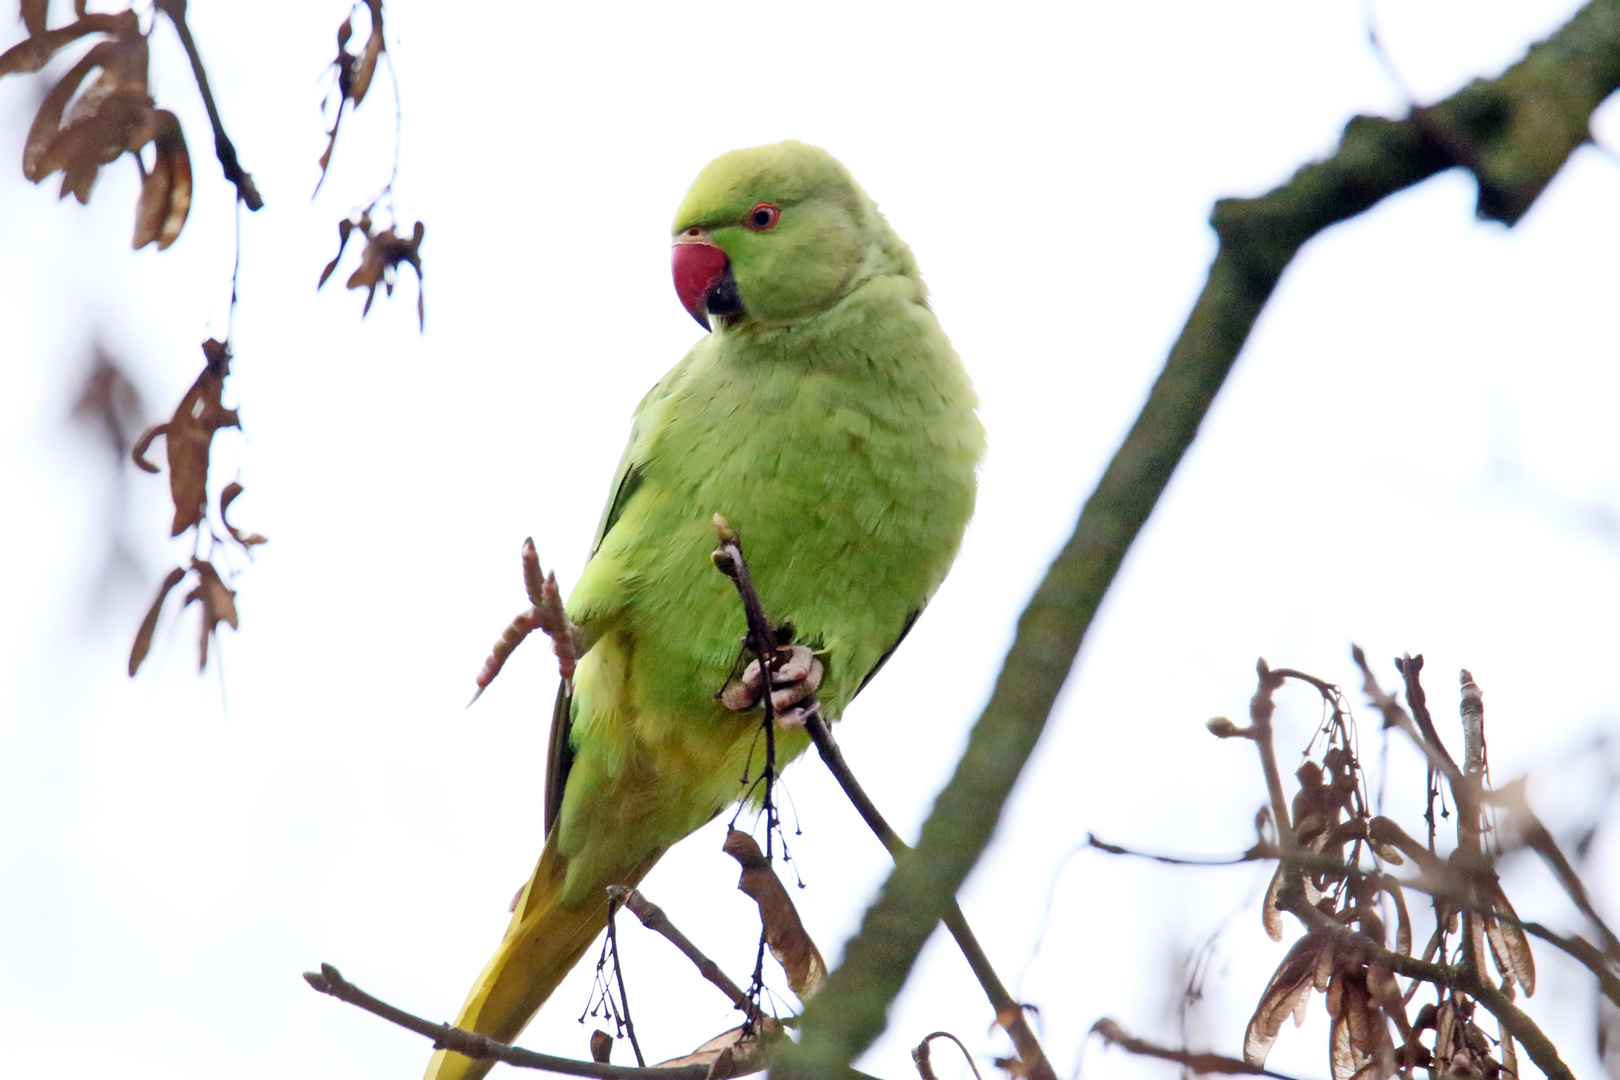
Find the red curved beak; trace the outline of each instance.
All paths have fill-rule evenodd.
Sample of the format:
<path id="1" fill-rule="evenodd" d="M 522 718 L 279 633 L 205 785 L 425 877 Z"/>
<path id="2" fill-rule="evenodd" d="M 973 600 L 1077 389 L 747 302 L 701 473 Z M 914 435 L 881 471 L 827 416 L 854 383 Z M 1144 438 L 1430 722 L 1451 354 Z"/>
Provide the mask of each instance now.
<path id="1" fill-rule="evenodd" d="M 683 306 L 705 330 L 709 330 L 709 296 L 725 278 L 729 267 L 729 258 L 721 249 L 708 241 L 706 237 L 687 238 L 683 235 L 673 246 L 672 255 L 673 279 L 678 296 Z"/>

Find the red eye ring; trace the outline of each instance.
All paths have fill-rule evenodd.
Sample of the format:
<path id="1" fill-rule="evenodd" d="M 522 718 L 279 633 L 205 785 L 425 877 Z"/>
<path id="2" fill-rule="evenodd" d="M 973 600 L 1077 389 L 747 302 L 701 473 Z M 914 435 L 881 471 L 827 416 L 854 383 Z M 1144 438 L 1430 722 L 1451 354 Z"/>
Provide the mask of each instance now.
<path id="1" fill-rule="evenodd" d="M 749 212 L 744 221 L 745 226 L 754 232 L 766 232 L 775 228 L 781 219 L 781 209 L 775 205 L 768 203 L 761 203 L 755 205 Z"/>

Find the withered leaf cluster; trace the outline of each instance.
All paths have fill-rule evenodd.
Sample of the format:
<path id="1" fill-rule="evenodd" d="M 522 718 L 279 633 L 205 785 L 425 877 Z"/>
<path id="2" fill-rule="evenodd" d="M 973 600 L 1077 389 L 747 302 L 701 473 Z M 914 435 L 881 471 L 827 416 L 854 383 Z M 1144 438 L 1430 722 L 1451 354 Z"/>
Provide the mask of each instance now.
<path id="1" fill-rule="evenodd" d="M 332 126 L 328 132 L 328 145 L 319 160 L 320 178 L 316 187 L 317 194 L 324 181 L 335 147 L 345 107 L 358 107 L 364 100 L 374 77 L 378 62 L 385 48 L 382 0 L 365 0 L 370 16 L 370 32 L 361 52 L 351 52 L 348 47 L 353 34 L 352 17 L 345 18 L 339 27 L 337 34 L 338 54 L 333 63 L 337 79 L 338 103 Z"/>
<path id="2" fill-rule="evenodd" d="M 261 534 L 241 531 L 228 520 L 229 507 L 244 490 L 238 482 L 229 483 L 220 491 L 217 519 L 226 537 L 214 530 L 208 516 L 207 485 L 213 436 L 219 429 L 239 426 L 237 412 L 222 405 L 223 384 L 229 373 L 230 351 L 224 343 L 211 339 L 203 343 L 206 365 L 169 420 L 145 431 L 131 450 L 136 465 L 152 474 L 162 470 L 144 456 L 159 435 L 165 439 L 173 513 L 171 537 L 196 529 L 200 541 L 207 525 L 211 552 L 221 549 L 227 538 L 245 552 L 267 541 Z M 221 621 L 236 630 L 238 622 L 234 593 L 212 561 L 192 556 L 189 573 L 196 578 L 183 606 L 199 603 L 202 615 L 199 643 L 199 670 L 206 666 L 209 644 Z M 167 596 L 189 575 L 187 569 L 177 567 L 168 574 L 136 635 L 129 661 L 129 674 L 133 677 L 148 653 Z"/>
<path id="3" fill-rule="evenodd" d="M 425 225 L 418 220 L 409 239 L 398 235 L 393 228 L 378 229 L 367 210 L 356 220 L 344 219 L 339 222 L 340 243 L 337 253 L 324 269 L 319 278 L 317 289 L 321 288 L 334 272 L 346 249 L 351 235 L 358 231 L 365 239 L 361 262 L 345 283 L 349 290 L 364 288 L 369 292 L 362 313 L 363 319 L 371 307 L 379 284 L 384 287 L 388 295 L 392 295 L 398 267 L 403 264 L 414 270 L 418 280 L 418 304 L 419 329 L 425 328 L 422 288 L 422 272 L 420 249 L 425 233 Z"/>
<path id="4" fill-rule="evenodd" d="M 1398 1071 L 1424 1067 L 1436 1075 L 1494 1078 L 1513 1068 L 1511 1039 L 1498 1043 L 1473 1024 L 1474 998 L 1454 979 L 1433 983 L 1436 999 L 1408 1016 L 1419 982 L 1404 991 L 1396 978 L 1397 957 L 1415 957 L 1407 890 L 1415 888 L 1432 896 L 1437 926 L 1419 960 L 1426 965 L 1439 958 L 1442 973 L 1462 969 L 1479 984 L 1496 985 L 1483 960 L 1487 946 L 1502 987 L 1535 992 L 1535 966 L 1522 926 L 1501 888 L 1490 859 L 1481 856 L 1478 817 L 1459 812 L 1457 849 L 1447 858 L 1413 838 L 1392 819 L 1372 814 L 1367 805 L 1362 767 L 1354 751 L 1353 721 L 1336 688 L 1314 681 L 1333 713 L 1320 734 L 1324 750 L 1295 773 L 1299 784 L 1276 849 L 1282 856 L 1263 903 L 1262 922 L 1272 940 L 1282 940 L 1286 911 L 1306 927 L 1270 979 L 1245 1032 L 1244 1059 L 1252 1066 L 1263 1066 L 1286 1018 L 1302 1024 L 1311 996 L 1323 993 L 1330 1020 L 1329 1057 L 1333 1080 L 1386 1080 Z M 1269 729 L 1262 739 L 1255 732 L 1269 727 L 1269 696 L 1282 679 L 1263 667 L 1253 729 L 1222 726 L 1217 735 L 1253 737 L 1269 753 Z M 1396 920 L 1392 943 L 1379 909 L 1387 897 Z M 1419 875 L 1399 877 L 1385 868 L 1414 865 Z"/>
<path id="5" fill-rule="evenodd" d="M 161 251 L 177 240 L 188 216 L 192 197 L 192 169 L 182 130 L 174 113 L 156 107 L 148 89 L 148 41 L 132 9 L 110 14 L 86 14 L 83 3 L 76 4 L 77 20 L 65 26 L 47 30 L 45 2 L 24 3 L 23 17 L 30 36 L 0 55 L 0 75 L 40 71 L 57 52 L 91 34 L 103 35 L 46 94 L 26 136 L 22 161 L 24 177 L 37 184 L 58 172 L 62 173 L 60 198 L 72 193 L 81 204 L 87 203 L 101 167 L 130 152 L 144 176 L 132 240 L 136 249 L 155 243 Z M 140 154 L 149 143 L 155 148 L 150 170 Z"/>

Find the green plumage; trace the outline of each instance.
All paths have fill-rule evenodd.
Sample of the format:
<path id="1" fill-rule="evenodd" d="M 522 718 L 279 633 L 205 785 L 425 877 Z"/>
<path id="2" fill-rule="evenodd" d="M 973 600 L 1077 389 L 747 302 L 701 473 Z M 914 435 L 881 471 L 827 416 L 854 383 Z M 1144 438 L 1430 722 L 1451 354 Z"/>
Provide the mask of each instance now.
<path id="1" fill-rule="evenodd" d="M 975 470 L 984 442 L 970 382 L 929 307 L 911 254 L 840 164 L 821 150 L 792 142 L 724 154 L 701 173 L 676 215 L 674 234 L 698 226 L 729 258 L 744 313 L 723 320 L 642 400 L 593 553 L 566 606 L 588 645 L 553 737 L 546 849 L 499 951 L 457 1021 L 506 1040 L 514 1037 L 604 924 L 604 886 L 637 881 L 667 848 L 739 799 L 746 758 L 759 771 L 758 712 L 731 713 L 714 696 L 737 666 L 745 621 L 734 590 L 710 563 L 716 512 L 742 532 L 756 586 L 773 620 L 793 623 L 797 642 L 814 646 L 826 669 L 818 696 L 825 716 L 836 719 L 925 605 L 950 567 L 973 507 Z M 441 1051 L 429 1076 L 482 1076 L 481 1066 Z M 760 202 L 781 207 L 780 223 L 768 232 L 751 231 L 742 222 Z M 801 730 L 776 740 L 784 764 L 808 745 Z"/>

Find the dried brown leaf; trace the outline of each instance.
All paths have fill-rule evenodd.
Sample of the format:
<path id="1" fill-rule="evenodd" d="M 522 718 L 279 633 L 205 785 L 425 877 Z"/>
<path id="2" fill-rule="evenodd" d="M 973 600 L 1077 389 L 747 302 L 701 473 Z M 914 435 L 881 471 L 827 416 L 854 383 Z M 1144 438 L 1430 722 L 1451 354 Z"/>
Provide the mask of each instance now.
<path id="1" fill-rule="evenodd" d="M 100 168 L 128 150 L 136 150 L 146 139 L 136 140 L 151 119 L 152 103 L 147 86 L 148 50 L 146 40 L 137 30 L 94 45 L 46 97 L 33 121 L 24 149 L 24 175 L 36 183 L 55 172 L 62 171 L 61 198 L 72 192 L 81 203 L 87 202 Z M 98 74 L 79 94 L 80 86 L 93 68 Z M 64 122 L 62 114 L 70 98 L 74 100 Z"/>
<path id="2" fill-rule="evenodd" d="M 744 1026 L 737 1026 L 706 1041 L 689 1054 L 657 1063 L 655 1068 L 675 1068 L 693 1065 L 707 1065 L 711 1067 L 711 1077 L 720 1080 L 714 1068 L 721 1060 L 723 1056 L 732 1061 L 739 1055 L 751 1055 L 758 1045 L 754 1037 L 745 1034 Z"/>
<path id="3" fill-rule="evenodd" d="M 1317 953 L 1317 959 L 1312 978 L 1314 990 L 1325 993 L 1329 988 L 1334 971 L 1335 950 L 1331 940 L 1326 940 Z M 1303 1022 L 1303 1011 L 1296 1012 L 1296 1027 Z"/>
<path id="4" fill-rule="evenodd" d="M 347 219 L 342 219 L 339 223 L 340 244 L 337 253 L 324 269 L 317 284 L 317 291 L 321 288 L 335 270 L 343 254 L 350 236 L 356 227 L 355 223 Z M 369 233 L 369 217 L 362 216 L 361 228 Z"/>
<path id="5" fill-rule="evenodd" d="M 595 1063 L 606 1064 L 610 1062 L 614 1041 L 613 1037 L 603 1030 L 597 1029 L 592 1032 L 589 1042 L 592 1059 Z"/>
<path id="6" fill-rule="evenodd" d="M 161 610 L 167 596 L 184 578 L 186 571 L 178 566 L 167 575 L 157 595 L 140 625 L 132 647 L 128 667 L 128 673 L 132 678 L 148 654 L 154 633 L 161 614 Z"/>
<path id="7" fill-rule="evenodd" d="M 1279 863 L 1266 892 L 1262 908 L 1262 921 L 1266 934 L 1275 942 L 1281 942 L 1284 932 L 1284 925 L 1281 911 L 1278 903 L 1284 879 L 1284 866 Z"/>
<path id="8" fill-rule="evenodd" d="M 824 959 L 804 928 L 791 898 L 750 834 L 733 829 L 728 831 L 724 851 L 737 860 L 742 868 L 738 888 L 755 901 L 759 910 L 767 946 L 786 974 L 790 988 L 803 1001 L 809 1001 L 828 974 Z"/>
<path id="9" fill-rule="evenodd" d="M 1533 955 L 1529 943 L 1514 909 L 1498 883 L 1496 887 L 1493 908 L 1503 919 L 1496 920 L 1504 949 L 1504 958 L 1510 963 L 1513 975 L 1523 989 L 1526 997 L 1533 996 L 1536 985 L 1536 976 Z"/>
<path id="10" fill-rule="evenodd" d="M 349 290 L 364 288 L 369 291 L 362 312 L 362 318 L 368 313 L 380 283 L 391 297 L 394 284 L 394 275 L 400 265 L 409 265 L 415 272 L 418 279 L 418 304 L 419 326 L 425 328 L 422 291 L 422 271 L 419 248 L 425 235 L 425 225 L 419 221 L 415 224 L 410 240 L 400 236 L 391 228 L 385 231 L 373 233 L 367 228 L 369 221 L 363 217 L 360 227 L 366 229 L 368 237 L 360 265 L 345 283 Z"/>
<path id="11" fill-rule="evenodd" d="M 1397 914 L 1397 923 L 1395 951 L 1407 955 L 1412 955 L 1412 931 L 1410 918 L 1403 891 L 1398 882 L 1391 878 L 1385 877 L 1380 879 L 1380 888 L 1391 897 Z"/>
<path id="12" fill-rule="evenodd" d="M 43 68 L 57 51 L 86 35 L 99 32 L 123 35 L 139 33 L 137 15 L 131 10 L 110 14 L 85 14 L 73 23 L 55 30 L 44 30 L 46 0 L 23 0 L 22 15 L 31 35 L 0 55 L 0 78 L 8 74 L 37 72 Z"/>
<path id="13" fill-rule="evenodd" d="M 168 423 L 161 423 L 148 428 L 137 441 L 132 450 L 132 457 L 135 464 L 145 472 L 156 474 L 161 471 L 159 466 L 146 459 L 145 454 L 156 437 L 165 436 L 169 427 Z"/>
<path id="14" fill-rule="evenodd" d="M 1394 1048 L 1383 1013 L 1373 1003 L 1364 972 L 1342 972 L 1335 974 L 1327 995 L 1327 1005 L 1330 1016 L 1330 1064 L 1334 1080 L 1388 1080 L 1395 1071 Z"/>
<path id="15" fill-rule="evenodd" d="M 239 482 L 231 481 L 221 492 L 219 506 L 220 520 L 232 538 L 245 548 L 267 543 L 266 537 L 256 533 L 242 533 L 228 521 L 228 508 L 245 489 Z"/>
<path id="16" fill-rule="evenodd" d="M 45 151 L 60 133 L 63 113 L 81 83 L 98 64 L 102 56 L 111 51 L 105 42 L 94 47 L 70 69 L 46 95 L 37 111 L 24 142 L 22 165 L 24 177 L 34 183 L 42 181 L 48 172 L 41 170 L 39 162 Z"/>
<path id="17" fill-rule="evenodd" d="M 136 136 L 142 146 L 149 141 L 154 142 L 156 151 L 153 166 L 144 179 L 137 209 L 133 246 L 137 250 L 155 241 L 159 251 L 165 250 L 177 239 L 187 219 L 192 199 L 192 171 L 184 136 L 177 118 L 167 110 L 152 110 L 145 129 Z"/>
<path id="18" fill-rule="evenodd" d="M 223 343 L 210 339 L 202 344 L 208 363 L 182 399 L 170 421 L 143 436 L 136 449 L 137 463 L 154 472 L 141 455 L 157 433 L 165 436 L 174 514 L 170 535 L 177 535 L 201 522 L 206 511 L 206 488 L 211 440 L 219 428 L 239 426 L 236 410 L 225 409 L 221 403 L 222 384 L 228 374 L 229 354 Z"/>
<path id="19" fill-rule="evenodd" d="M 199 642 L 199 672 L 206 667 L 210 639 L 216 635 L 218 624 L 223 621 L 234 630 L 239 626 L 237 612 L 234 602 L 235 592 L 226 585 L 212 564 L 193 557 L 191 566 L 198 574 L 199 582 L 186 597 L 186 606 L 196 601 L 202 605 L 202 618 Z"/>
<path id="20" fill-rule="evenodd" d="M 1330 941 L 1317 935 L 1307 934 L 1295 943 L 1274 973 L 1245 1031 L 1244 1059 L 1254 1066 L 1263 1065 L 1285 1019 L 1296 1012 L 1314 991 L 1317 967 Z"/>
<path id="21" fill-rule="evenodd" d="M 1527 997 L 1534 994 L 1536 977 L 1533 958 L 1527 938 L 1517 923 L 1517 916 L 1498 885 L 1493 905 L 1496 912 L 1512 921 L 1504 921 L 1492 915 L 1480 916 L 1485 937 L 1488 943 L 1494 965 L 1501 976 L 1513 978 L 1523 989 Z"/>
<path id="22" fill-rule="evenodd" d="M 353 66 L 353 73 L 349 96 L 357 108 L 361 104 L 367 93 L 381 55 L 384 50 L 383 11 L 382 0 L 367 0 L 370 16 L 371 27 L 369 36 L 363 52 Z"/>
<path id="23" fill-rule="evenodd" d="M 365 95 L 374 76 L 377 63 L 384 50 L 382 0 L 368 0 L 371 18 L 371 27 L 367 42 L 360 54 L 352 53 L 347 48 L 353 32 L 352 18 L 345 17 L 337 32 L 338 54 L 333 63 L 337 76 L 338 100 L 326 147 L 319 160 L 320 175 L 315 190 L 317 195 L 324 182 L 335 148 L 345 108 L 348 104 L 358 107 Z"/>
<path id="24" fill-rule="evenodd" d="M 87 204 L 101 167 L 115 160 L 130 148 L 138 131 L 146 124 L 152 110 L 152 99 L 143 91 L 118 89 L 96 98 L 94 111 L 87 111 L 71 119 L 39 156 L 35 167 L 46 177 L 59 170 L 63 174 L 58 198 L 71 194 L 82 204 Z"/>

